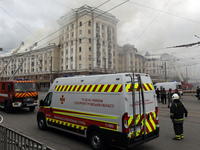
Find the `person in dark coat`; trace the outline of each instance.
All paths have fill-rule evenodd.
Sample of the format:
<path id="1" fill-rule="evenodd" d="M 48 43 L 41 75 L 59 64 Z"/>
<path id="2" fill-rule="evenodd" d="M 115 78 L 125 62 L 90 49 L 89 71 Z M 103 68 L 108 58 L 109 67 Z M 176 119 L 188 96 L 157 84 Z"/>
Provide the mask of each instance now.
<path id="1" fill-rule="evenodd" d="M 168 108 L 172 107 L 170 105 L 172 102 L 172 89 L 170 88 L 168 92 Z"/>
<path id="2" fill-rule="evenodd" d="M 173 140 L 180 140 L 184 138 L 183 131 L 184 113 L 186 118 L 188 114 L 188 112 L 185 107 L 183 103 L 180 100 L 180 96 L 177 94 L 173 94 L 173 97 L 172 95 L 173 102 L 170 109 L 170 117 L 173 123 L 174 130 L 175 134 L 175 138 L 174 136 Z"/>
<path id="3" fill-rule="evenodd" d="M 160 92 L 158 88 L 156 89 L 157 99 L 158 103 L 160 103 Z"/>

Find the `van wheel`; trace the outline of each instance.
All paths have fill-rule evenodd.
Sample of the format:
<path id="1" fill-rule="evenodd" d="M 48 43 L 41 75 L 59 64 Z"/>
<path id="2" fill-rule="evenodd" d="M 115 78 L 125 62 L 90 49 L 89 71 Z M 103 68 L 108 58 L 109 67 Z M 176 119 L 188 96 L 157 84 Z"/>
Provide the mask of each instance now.
<path id="1" fill-rule="evenodd" d="M 89 143 L 92 149 L 95 150 L 104 150 L 105 148 L 105 144 L 104 144 L 102 136 L 99 132 L 94 131 L 90 133 L 89 138 Z"/>
<path id="2" fill-rule="evenodd" d="M 5 104 L 5 108 L 4 106 L 5 109 L 6 114 L 7 113 L 11 113 L 12 111 L 12 107 L 10 101 L 6 101 Z"/>
<path id="3" fill-rule="evenodd" d="M 31 112 L 35 110 L 35 106 L 30 106 L 29 109 Z"/>
<path id="4" fill-rule="evenodd" d="M 46 121 L 44 117 L 43 116 L 39 116 L 37 122 L 38 120 L 38 126 L 40 130 L 46 130 L 47 128 Z"/>

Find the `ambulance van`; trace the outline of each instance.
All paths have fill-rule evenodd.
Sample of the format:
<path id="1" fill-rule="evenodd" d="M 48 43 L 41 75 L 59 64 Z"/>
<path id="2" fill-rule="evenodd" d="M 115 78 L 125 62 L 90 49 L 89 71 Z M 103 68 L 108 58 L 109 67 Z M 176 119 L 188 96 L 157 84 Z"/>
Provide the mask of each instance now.
<path id="1" fill-rule="evenodd" d="M 104 149 L 106 145 L 111 145 L 113 146 L 127 149 L 146 142 L 153 139 L 157 138 L 159 135 L 158 108 L 155 92 L 150 76 L 147 74 L 142 74 L 122 73 L 120 74 L 94 75 L 90 76 L 78 76 L 63 78 L 59 78 L 55 79 L 48 92 L 48 93 L 44 99 L 40 101 L 40 107 L 37 114 L 37 120 L 39 129 L 44 130 L 48 127 L 53 127 L 62 130 L 87 138 L 92 149 L 96 150 L 100 150 Z"/>
<path id="2" fill-rule="evenodd" d="M 167 94 L 169 90 L 171 88 L 172 89 L 172 93 L 174 93 L 177 88 L 178 90 L 179 91 L 181 95 L 183 95 L 182 84 L 181 82 L 158 82 L 160 83 L 156 83 L 154 86 L 155 90 L 156 89 L 158 88 L 160 91 L 161 88 L 165 88 Z"/>

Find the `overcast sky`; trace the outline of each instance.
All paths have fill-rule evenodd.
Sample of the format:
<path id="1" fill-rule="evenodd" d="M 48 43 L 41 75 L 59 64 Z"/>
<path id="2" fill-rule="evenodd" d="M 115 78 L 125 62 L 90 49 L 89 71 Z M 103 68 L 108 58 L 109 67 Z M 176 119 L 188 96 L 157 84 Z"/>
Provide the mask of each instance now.
<path id="1" fill-rule="evenodd" d="M 135 45 L 139 52 L 149 51 L 150 54 L 160 54 L 166 52 L 180 57 L 179 62 L 185 63 L 187 59 L 187 65 L 198 63 L 200 63 L 199 56 L 200 58 L 200 48 L 198 45 L 188 48 L 184 48 L 166 49 L 166 47 L 193 43 L 200 41 L 195 35 L 200 36 L 200 0 L 131 0 L 121 5 L 125 0 L 111 0 L 99 8 L 105 11 L 115 8 L 108 12 L 112 14 L 119 20 L 117 31 L 118 37 L 118 45 L 129 44 Z M 80 7 L 83 5 L 88 5 L 94 7 L 96 7 L 108 0 L 0 0 L 0 45 L 5 51 L 0 53 L 6 52 L 18 47 L 22 41 L 27 45 L 39 41 L 45 37 L 58 29 L 57 20 L 67 12 L 74 8 Z M 119 7 L 113 8 L 118 5 Z"/>

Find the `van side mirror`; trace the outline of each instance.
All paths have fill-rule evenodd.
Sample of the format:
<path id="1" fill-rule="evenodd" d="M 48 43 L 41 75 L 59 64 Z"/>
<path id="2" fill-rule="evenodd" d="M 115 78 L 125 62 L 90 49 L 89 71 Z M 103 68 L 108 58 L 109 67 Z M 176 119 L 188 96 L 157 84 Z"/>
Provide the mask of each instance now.
<path id="1" fill-rule="evenodd" d="M 40 101 L 39 104 L 40 102 L 39 106 L 44 106 L 44 100 L 40 100 Z"/>

